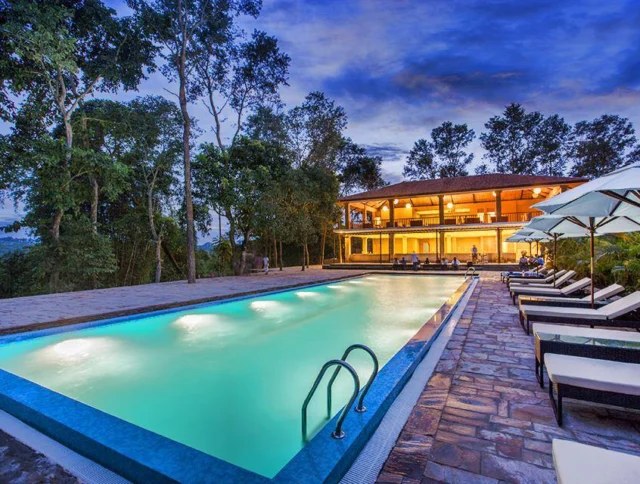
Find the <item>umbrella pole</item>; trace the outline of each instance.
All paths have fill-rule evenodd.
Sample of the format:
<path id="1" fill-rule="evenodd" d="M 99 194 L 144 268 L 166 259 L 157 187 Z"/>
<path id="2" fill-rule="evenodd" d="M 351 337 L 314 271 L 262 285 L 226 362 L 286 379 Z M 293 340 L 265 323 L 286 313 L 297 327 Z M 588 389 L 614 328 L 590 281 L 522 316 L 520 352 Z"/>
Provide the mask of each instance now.
<path id="1" fill-rule="evenodd" d="M 595 257 L 594 252 L 595 254 L 594 237 L 594 218 L 590 218 L 590 245 L 591 267 L 590 266 L 591 274 L 591 307 L 593 308 L 595 307 L 594 298 L 594 292 L 595 284 L 594 280 L 595 268 Z"/>
<path id="2" fill-rule="evenodd" d="M 554 238 L 553 259 L 553 267 L 554 271 L 553 276 L 553 287 L 555 288 L 556 277 L 557 267 L 557 242 L 558 234 L 554 233 L 553 238 Z"/>

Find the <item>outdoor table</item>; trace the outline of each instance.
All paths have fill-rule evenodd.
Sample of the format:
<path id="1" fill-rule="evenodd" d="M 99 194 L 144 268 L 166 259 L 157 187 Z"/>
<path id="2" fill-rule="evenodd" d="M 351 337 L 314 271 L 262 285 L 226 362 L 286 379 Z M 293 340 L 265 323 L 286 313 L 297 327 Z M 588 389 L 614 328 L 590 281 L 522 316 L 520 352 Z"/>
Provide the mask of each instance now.
<path id="1" fill-rule="evenodd" d="M 541 387 L 544 387 L 544 354 L 549 353 L 567 355 L 631 363 L 640 363 L 640 341 L 630 341 L 593 337 L 537 332 L 535 336 L 535 369 L 536 377 Z"/>

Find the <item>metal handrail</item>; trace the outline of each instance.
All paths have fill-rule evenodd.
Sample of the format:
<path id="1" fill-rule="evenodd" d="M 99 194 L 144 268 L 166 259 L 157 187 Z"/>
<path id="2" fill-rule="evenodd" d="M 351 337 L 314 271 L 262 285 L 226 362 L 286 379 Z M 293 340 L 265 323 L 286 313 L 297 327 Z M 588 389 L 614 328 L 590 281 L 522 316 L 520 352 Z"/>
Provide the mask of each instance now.
<path id="1" fill-rule="evenodd" d="M 373 370 L 367 382 L 363 388 L 363 390 L 355 410 L 361 413 L 366 411 L 366 407 L 364 405 L 364 399 L 378 373 L 379 367 L 379 362 L 373 350 L 367 346 L 362 344 L 353 344 L 346 349 L 341 359 L 341 360 L 345 361 L 353 349 L 361 349 L 370 355 L 373 361 Z M 327 408 L 328 416 L 331 417 L 332 397 L 332 386 L 339 373 L 342 366 L 338 366 L 335 370 L 328 384 L 327 391 Z"/>
<path id="2" fill-rule="evenodd" d="M 324 364 L 317 377 L 302 406 L 302 435 L 304 440 L 307 441 L 307 407 L 326 371 L 332 366 L 338 365 L 347 369 L 353 378 L 354 382 L 354 391 L 338 420 L 335 429 L 332 433 L 332 438 L 341 439 L 346 435 L 342 429 L 342 425 L 346 417 L 347 413 L 352 406 L 360 390 L 360 385 L 357 373 L 350 364 L 342 360 L 333 359 Z"/>
<path id="3" fill-rule="evenodd" d="M 466 269 L 464 276 L 465 281 L 469 275 L 469 271 L 473 272 L 472 273 L 470 277 L 475 277 L 476 275 L 476 271 L 475 267 L 472 266 Z"/>

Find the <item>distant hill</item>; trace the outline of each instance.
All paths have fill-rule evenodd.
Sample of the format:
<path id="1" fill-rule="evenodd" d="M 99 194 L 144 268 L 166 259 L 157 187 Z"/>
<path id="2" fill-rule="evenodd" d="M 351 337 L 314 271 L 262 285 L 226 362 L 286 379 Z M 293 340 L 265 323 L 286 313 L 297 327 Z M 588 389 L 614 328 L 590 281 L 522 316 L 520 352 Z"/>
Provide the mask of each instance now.
<path id="1" fill-rule="evenodd" d="M 206 242 L 206 243 L 198 245 L 198 249 L 203 250 L 209 252 L 211 252 L 215 246 L 214 243 L 210 242 Z"/>
<path id="2" fill-rule="evenodd" d="M 0 239 L 0 256 L 13 252 L 22 250 L 35 244 L 33 240 L 21 238 L 5 237 Z"/>

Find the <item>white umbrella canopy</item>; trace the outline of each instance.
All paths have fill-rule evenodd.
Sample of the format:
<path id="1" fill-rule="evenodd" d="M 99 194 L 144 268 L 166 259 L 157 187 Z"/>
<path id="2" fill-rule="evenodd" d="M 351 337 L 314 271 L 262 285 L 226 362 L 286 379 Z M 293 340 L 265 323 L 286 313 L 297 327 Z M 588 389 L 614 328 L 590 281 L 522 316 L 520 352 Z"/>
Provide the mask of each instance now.
<path id="1" fill-rule="evenodd" d="M 616 216 L 573 216 L 569 215 L 561 216 L 557 215 L 562 209 L 564 213 L 564 208 L 558 210 L 552 215 L 546 215 L 533 218 L 525 228 L 542 231 L 554 237 L 554 246 L 558 236 L 563 238 L 576 237 L 590 237 L 590 264 L 591 286 L 591 302 L 594 306 L 594 297 L 595 255 L 594 238 L 601 235 L 634 232 L 640 231 L 640 217 Z"/>
<path id="2" fill-rule="evenodd" d="M 536 203 L 533 207 L 549 214 L 568 215 L 591 217 L 625 216 L 640 217 L 640 162 L 637 162 L 612 172 L 604 176 L 593 180 L 546 200 Z"/>

